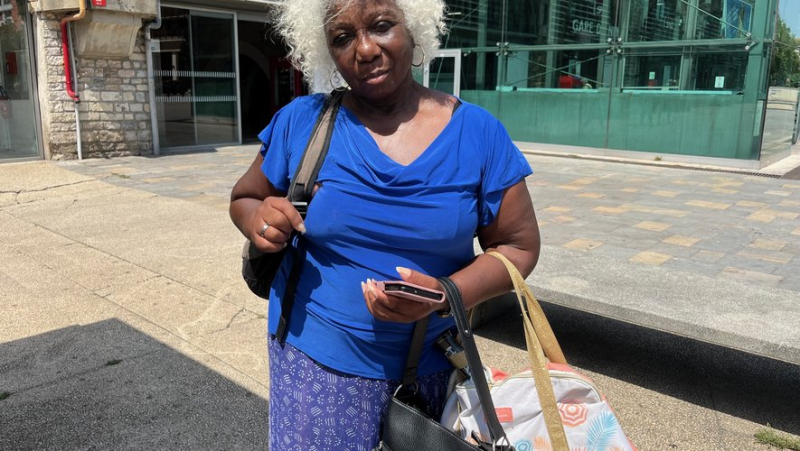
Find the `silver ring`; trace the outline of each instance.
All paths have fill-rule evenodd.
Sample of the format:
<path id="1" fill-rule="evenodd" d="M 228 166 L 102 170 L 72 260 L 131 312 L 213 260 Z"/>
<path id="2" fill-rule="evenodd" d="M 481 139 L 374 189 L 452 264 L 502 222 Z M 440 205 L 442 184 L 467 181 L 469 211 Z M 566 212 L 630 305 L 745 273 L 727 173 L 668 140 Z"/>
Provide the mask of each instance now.
<path id="1" fill-rule="evenodd" d="M 265 221 L 264 225 L 263 225 L 258 233 L 259 236 L 266 239 L 264 235 L 264 234 L 270 226 L 266 221 Z"/>

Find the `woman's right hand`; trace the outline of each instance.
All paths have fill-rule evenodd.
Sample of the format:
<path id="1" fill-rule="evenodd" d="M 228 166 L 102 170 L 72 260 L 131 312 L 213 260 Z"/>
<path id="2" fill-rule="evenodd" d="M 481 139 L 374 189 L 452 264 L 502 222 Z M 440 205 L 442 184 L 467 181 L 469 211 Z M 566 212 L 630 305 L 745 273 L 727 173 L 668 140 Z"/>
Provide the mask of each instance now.
<path id="1" fill-rule="evenodd" d="M 293 231 L 305 233 L 304 221 L 300 214 L 286 197 L 266 197 L 253 213 L 248 226 L 250 241 L 255 244 L 258 249 L 264 252 L 271 253 L 277 252 L 286 247 Z"/>

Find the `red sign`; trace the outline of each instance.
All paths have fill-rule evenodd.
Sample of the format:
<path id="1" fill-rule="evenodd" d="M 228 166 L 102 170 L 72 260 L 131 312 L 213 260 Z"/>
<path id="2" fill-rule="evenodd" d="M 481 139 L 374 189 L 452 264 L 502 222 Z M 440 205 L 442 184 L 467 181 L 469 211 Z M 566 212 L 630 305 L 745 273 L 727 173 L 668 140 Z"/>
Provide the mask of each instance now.
<path id="1" fill-rule="evenodd" d="M 92 5 L 98 7 L 106 7 L 107 5 L 107 0 L 92 0 Z"/>

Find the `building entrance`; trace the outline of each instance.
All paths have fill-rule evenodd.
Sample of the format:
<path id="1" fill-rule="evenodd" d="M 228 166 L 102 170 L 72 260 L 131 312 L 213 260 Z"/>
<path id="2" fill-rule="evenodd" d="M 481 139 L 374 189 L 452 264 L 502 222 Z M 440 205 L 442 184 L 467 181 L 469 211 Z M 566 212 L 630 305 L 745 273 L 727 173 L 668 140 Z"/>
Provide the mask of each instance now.
<path id="1" fill-rule="evenodd" d="M 239 79 L 241 96 L 242 142 L 254 142 L 258 140 L 257 136 L 266 126 L 277 111 L 297 96 L 308 93 L 300 73 L 293 69 L 285 59 L 286 51 L 284 46 L 273 33 L 271 27 L 266 22 L 238 20 L 238 37 Z"/>
<path id="2" fill-rule="evenodd" d="M 284 45 L 273 36 L 271 29 L 264 20 L 254 21 L 239 19 L 236 12 L 217 11 L 165 6 L 162 10 L 162 27 L 152 32 L 153 70 L 156 94 L 156 115 L 160 147 L 169 148 L 232 144 L 256 141 L 258 133 L 268 124 L 275 112 L 294 98 L 306 92 L 300 76 L 284 59 L 286 52 Z"/>
<path id="3" fill-rule="evenodd" d="M 25 0 L 0 0 L 0 60 L 2 64 L 0 71 L 0 160 L 24 158 L 36 158 L 40 156 L 37 134 L 37 117 L 35 109 L 35 90 L 32 81 L 29 46 L 29 17 Z"/>

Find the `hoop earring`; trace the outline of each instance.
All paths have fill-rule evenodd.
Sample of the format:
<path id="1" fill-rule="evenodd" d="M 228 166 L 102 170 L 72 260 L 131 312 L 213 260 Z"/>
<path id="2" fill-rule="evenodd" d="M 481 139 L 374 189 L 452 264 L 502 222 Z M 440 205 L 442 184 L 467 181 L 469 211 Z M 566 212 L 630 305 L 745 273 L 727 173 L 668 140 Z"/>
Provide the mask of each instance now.
<path id="1" fill-rule="evenodd" d="M 334 69 L 331 73 L 329 78 L 329 82 L 332 87 L 335 91 L 343 91 L 349 89 L 347 83 L 342 84 L 343 80 L 338 70 Z"/>
<path id="2" fill-rule="evenodd" d="M 421 45 L 417 44 L 416 44 L 414 48 L 417 49 L 415 48 L 419 47 L 422 53 L 422 57 L 421 61 L 417 64 L 414 64 L 412 60 L 412 66 L 415 67 L 420 67 L 424 64 L 425 60 L 425 53 L 424 49 Z"/>

